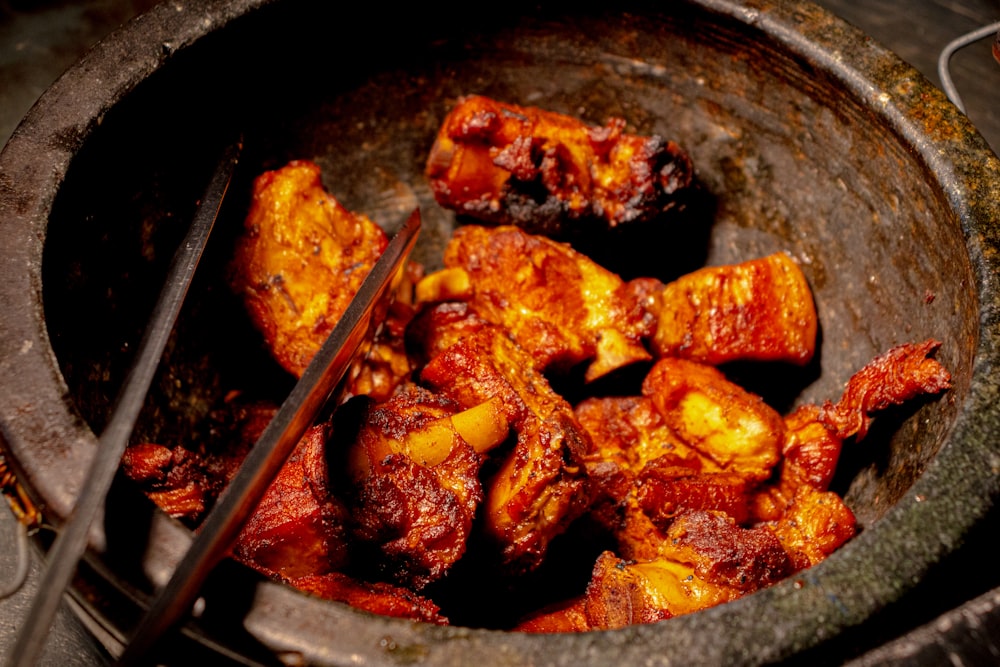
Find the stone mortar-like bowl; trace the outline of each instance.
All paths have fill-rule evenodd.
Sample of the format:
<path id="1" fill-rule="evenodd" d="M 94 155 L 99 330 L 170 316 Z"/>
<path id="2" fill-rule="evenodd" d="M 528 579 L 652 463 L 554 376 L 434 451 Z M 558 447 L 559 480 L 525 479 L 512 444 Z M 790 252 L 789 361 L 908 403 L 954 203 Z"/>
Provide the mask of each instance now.
<path id="1" fill-rule="evenodd" d="M 348 12 L 295 0 L 208 0 L 199 4 L 165 2 L 113 34 L 61 78 L 31 110 L 0 156 L 0 421 L 5 457 L 55 530 L 67 516 L 176 247 L 222 147 L 242 132 L 246 147 L 238 174 L 135 437 L 168 442 L 189 434 L 223 393 L 236 387 L 280 396 L 290 384 L 266 357 L 222 279 L 230 242 L 247 204 L 247 184 L 254 174 L 297 157 L 320 162 L 327 186 L 342 202 L 392 229 L 413 205 L 421 206 L 426 224 L 416 258 L 434 265 L 455 219 L 433 202 L 422 168 L 438 125 L 458 96 L 474 93 L 567 113 L 597 124 L 618 115 L 636 132 L 673 138 L 691 153 L 705 196 L 688 217 L 654 237 L 632 230 L 606 239 L 609 259 L 632 271 L 668 278 L 700 265 L 736 261 L 786 249 L 801 263 L 815 293 L 822 329 L 818 361 L 804 370 L 771 372 L 761 391 L 780 408 L 839 397 L 845 380 L 868 360 L 898 343 L 934 338 L 943 342 L 937 356 L 953 373 L 954 386 L 946 395 L 885 414 L 867 440 L 846 450 L 836 485 L 857 515 L 862 533 L 821 565 L 739 601 L 665 622 L 606 632 L 553 636 L 427 625 L 366 615 L 224 566 L 205 591 L 205 613 L 185 628 L 176 652 L 215 651 L 247 661 L 328 664 L 714 664 L 839 661 L 864 646 L 865 629 L 891 615 L 984 524 L 997 497 L 1000 460 L 998 389 L 1000 164 L 968 121 L 917 72 L 854 29 L 810 3 L 778 0 L 629 3 L 588 10 L 576 3 L 507 3 L 488 14 L 446 3 L 396 8 L 357 6 Z M 114 653 L 191 539 L 188 529 L 158 513 L 128 484 L 117 484 L 73 590 L 85 618 Z"/>

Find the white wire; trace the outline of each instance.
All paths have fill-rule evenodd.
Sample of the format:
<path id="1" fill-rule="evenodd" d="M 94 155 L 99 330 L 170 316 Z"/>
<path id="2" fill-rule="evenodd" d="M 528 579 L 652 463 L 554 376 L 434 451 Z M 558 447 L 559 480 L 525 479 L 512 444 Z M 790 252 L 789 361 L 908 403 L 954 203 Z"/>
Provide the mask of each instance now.
<path id="1" fill-rule="evenodd" d="M 950 42 L 941 52 L 938 59 L 938 72 L 943 91 L 957 108 L 964 113 L 966 112 L 964 105 L 950 75 L 949 64 L 951 57 L 956 51 L 977 41 L 993 35 L 1000 30 L 1000 20 L 963 35 Z"/>

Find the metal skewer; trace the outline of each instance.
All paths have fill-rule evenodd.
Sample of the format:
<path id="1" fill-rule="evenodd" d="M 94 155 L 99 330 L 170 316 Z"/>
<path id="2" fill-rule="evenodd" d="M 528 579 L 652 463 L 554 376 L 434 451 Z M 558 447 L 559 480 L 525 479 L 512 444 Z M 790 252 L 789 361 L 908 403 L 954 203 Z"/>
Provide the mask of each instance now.
<path id="1" fill-rule="evenodd" d="M 134 362 L 121 389 L 109 422 L 100 437 L 97 450 L 75 506 L 49 552 L 47 567 L 38 586 L 38 592 L 24 620 L 7 661 L 9 667 L 26 667 L 37 662 L 59 605 L 86 548 L 89 530 L 106 498 L 169 337 L 217 217 L 237 163 L 241 145 L 237 143 L 226 150 L 210 181 L 187 234 L 172 261 L 164 287 L 161 292 Z"/>
<path id="2" fill-rule="evenodd" d="M 256 508 L 268 487 L 300 439 L 326 404 L 333 398 L 345 374 L 380 322 L 379 306 L 385 305 L 413 247 L 420 227 L 419 210 L 415 210 L 399 232 L 392 239 L 327 339 L 252 449 L 204 522 L 188 551 L 142 620 L 122 654 L 119 665 L 132 665 L 147 657 L 159 638 L 189 612 L 211 570 L 226 556 L 246 521 Z"/>

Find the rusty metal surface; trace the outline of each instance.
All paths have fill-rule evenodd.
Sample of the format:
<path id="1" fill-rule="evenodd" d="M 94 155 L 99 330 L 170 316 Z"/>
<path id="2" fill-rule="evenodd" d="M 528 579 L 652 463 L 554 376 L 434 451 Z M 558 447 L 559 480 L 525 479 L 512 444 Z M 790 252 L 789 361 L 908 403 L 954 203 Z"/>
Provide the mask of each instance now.
<path id="1" fill-rule="evenodd" d="M 743 246 L 758 249 L 766 247 L 776 238 L 787 240 L 795 238 L 795 232 L 786 227 L 781 218 L 803 204 L 801 197 L 784 189 L 792 187 L 793 180 L 777 188 L 765 173 L 760 171 L 753 162 L 762 158 L 780 167 L 789 157 L 773 147 L 765 146 L 765 140 L 748 133 L 743 138 L 746 145 L 737 149 L 703 138 L 698 147 L 703 163 L 721 166 L 718 171 L 705 176 L 710 179 L 719 179 L 713 184 L 736 193 L 734 199 L 725 203 L 722 210 L 727 224 L 722 225 L 720 234 L 709 251 L 717 258 L 744 251 Z M 572 59 L 567 57 L 567 46 L 580 47 L 574 42 L 560 43 L 559 38 L 544 43 L 541 50 L 531 51 L 532 57 L 540 60 L 553 59 L 559 63 L 565 73 L 550 90 L 543 90 L 542 96 L 558 104 L 579 104 L 580 99 L 586 100 L 587 112 L 595 114 L 623 109 L 637 123 L 658 129 L 662 127 L 653 106 L 641 93 L 637 93 L 632 84 L 648 85 L 656 79 L 645 66 L 649 64 L 639 57 L 630 59 L 621 57 L 619 44 L 636 37 L 636 26 L 625 26 L 633 32 L 613 32 L 607 36 L 607 42 L 598 45 L 597 57 L 590 59 L 601 61 L 606 69 L 617 77 L 613 92 L 622 94 L 612 97 L 606 92 L 587 86 L 587 73 L 580 67 L 574 68 Z M 864 281 L 844 282 L 820 262 L 814 266 L 812 276 L 815 283 L 825 289 L 826 303 L 831 312 L 841 311 L 851 316 L 854 299 L 836 296 L 846 290 L 848 294 L 865 296 L 873 294 L 884 300 L 880 303 L 888 309 L 890 318 L 896 318 L 899 323 L 912 316 L 912 307 L 899 306 L 900 312 L 891 314 L 896 307 L 886 295 L 895 293 L 896 288 L 906 290 L 910 283 L 932 286 L 932 290 L 940 300 L 937 304 L 954 304 L 961 308 L 968 308 L 968 295 L 955 285 L 947 284 L 946 278 L 964 270 L 960 261 L 957 269 L 953 269 L 949 263 L 957 251 L 954 245 L 955 239 L 944 239 L 927 235 L 927 230 L 918 225 L 910 231 L 916 234 L 914 238 L 901 240 L 894 237 L 882 239 L 898 252 L 908 253 L 909 258 L 921 254 L 925 246 L 933 246 L 934 259 L 929 262 L 933 268 L 926 274 L 918 267 L 913 269 L 916 273 L 907 277 L 909 282 L 899 286 L 891 284 L 876 286 L 866 285 Z M 823 87 L 831 84 L 830 80 L 822 76 L 812 83 L 801 78 L 803 70 L 816 74 L 815 68 L 830 64 L 823 60 L 824 54 L 813 54 L 817 59 L 811 62 L 806 58 L 806 63 L 794 60 L 790 63 L 782 61 L 772 66 L 771 74 L 778 76 L 790 76 L 795 85 L 815 86 L 815 97 L 803 105 L 798 99 L 795 104 L 799 106 L 795 114 L 782 117 L 772 114 L 765 105 L 753 107 L 747 112 L 746 119 L 765 132 L 774 132 L 779 123 L 786 123 L 797 131 L 822 133 L 832 128 L 836 130 L 828 137 L 820 136 L 812 150 L 817 151 L 811 158 L 819 161 L 820 157 L 844 149 L 837 141 L 843 139 L 837 135 L 845 127 L 870 121 L 871 115 L 860 108 L 849 106 L 841 116 L 824 112 L 823 104 L 830 101 L 823 96 L 831 94 Z M 361 85 L 344 99 L 334 99 L 311 111 L 307 109 L 304 115 L 299 117 L 314 124 L 303 126 L 309 128 L 309 137 L 295 132 L 296 122 L 290 122 L 282 129 L 283 135 L 271 140 L 274 146 L 283 145 L 282 151 L 311 151 L 325 158 L 327 164 L 336 174 L 337 160 L 347 154 L 339 149 L 350 149 L 353 138 L 348 132 L 345 139 L 338 139 L 338 130 L 344 128 L 335 126 L 326 126 L 316 121 L 320 114 L 341 115 L 346 118 L 343 127 L 350 127 L 354 123 L 371 121 L 371 118 L 356 118 L 351 115 L 361 108 L 374 116 L 372 109 L 379 110 L 378 87 L 388 81 L 398 81 L 399 72 L 391 68 L 387 73 L 382 73 L 375 67 L 375 79 L 367 85 Z M 937 101 L 926 107 L 919 107 L 913 100 L 918 100 L 926 93 L 921 82 L 905 76 L 901 82 L 898 71 L 890 69 L 880 71 L 881 78 L 877 81 L 877 85 L 905 84 L 910 87 L 889 89 L 890 96 L 901 116 L 889 122 L 913 123 L 917 119 L 931 137 L 931 142 L 943 142 L 950 146 L 960 144 L 965 138 L 967 131 L 961 124 L 955 125 L 955 120 Z M 396 638 L 395 651 L 427 651 L 441 659 L 446 660 L 451 651 L 457 651 L 456 645 L 467 642 L 478 645 L 484 649 L 511 650 L 520 655 L 533 655 L 530 647 L 521 646 L 515 649 L 503 649 L 503 642 L 493 637 L 466 637 L 462 631 L 449 631 L 449 648 L 441 648 L 435 642 L 444 638 L 429 632 L 407 640 L 409 644 L 405 646 L 396 626 L 390 623 L 386 624 L 379 621 L 364 627 L 352 640 L 361 645 L 366 641 L 391 635 Z M 419 142 L 425 140 L 427 132 L 435 127 L 434 116 L 421 116 L 417 114 L 418 122 L 413 122 L 396 129 L 372 125 L 377 134 L 380 130 L 396 140 L 395 144 L 377 144 L 371 148 L 371 154 L 352 156 L 345 170 L 356 171 L 367 169 L 367 173 L 372 173 L 371 164 L 380 160 L 386 155 L 399 150 L 400 140 L 407 149 L 403 151 L 414 164 L 405 163 L 400 169 L 416 168 L 419 158 Z M 865 192 L 879 186 L 874 180 L 844 173 L 839 175 L 844 181 L 845 189 L 858 194 L 854 202 L 847 201 L 848 208 L 862 202 L 862 207 L 875 206 L 873 218 L 887 219 L 892 217 L 891 209 L 915 198 L 928 208 L 930 217 L 947 203 L 928 198 L 919 186 L 892 180 L 890 187 L 897 189 L 892 200 L 880 204 L 870 199 L 865 199 Z M 830 43 L 846 37 L 855 40 L 850 43 L 859 50 L 859 54 L 847 54 L 852 63 L 868 67 L 887 63 L 882 53 L 845 32 L 838 25 L 829 23 L 824 16 L 812 13 L 807 7 L 801 7 L 792 3 L 802 13 L 790 20 L 787 14 L 781 14 L 781 18 L 799 26 L 802 33 L 813 36 L 821 43 Z M 314 633 L 321 629 L 312 625 L 321 619 L 330 626 L 348 634 L 352 632 L 351 617 L 334 614 L 334 618 L 328 618 L 326 610 L 312 610 L 317 613 L 313 616 L 307 608 L 294 606 L 294 600 L 289 603 L 289 592 L 282 590 L 273 592 L 272 602 L 275 610 L 288 602 L 296 611 L 288 626 L 287 636 L 276 635 L 272 627 L 267 640 L 279 644 L 283 641 L 293 642 L 303 634 Z M 890 146 L 894 131 L 899 127 L 880 127 L 869 139 L 877 137 L 879 141 L 866 145 L 859 143 L 850 144 L 848 148 L 858 151 L 857 162 L 889 160 L 889 164 L 899 165 L 899 170 L 921 169 L 919 160 L 914 162 L 913 153 L 919 154 L 928 149 L 928 145 L 905 145 L 898 151 Z M 898 483 L 892 481 L 892 475 L 878 476 L 866 472 L 852 488 L 856 499 L 863 509 L 864 521 L 873 522 L 884 514 L 885 509 L 870 501 L 887 492 L 889 497 L 914 498 L 907 495 L 909 482 L 900 478 Z M 736 57 L 726 64 L 690 62 L 704 74 L 702 83 L 688 83 L 682 92 L 694 99 L 700 98 L 712 100 L 711 92 L 707 98 L 700 89 L 704 86 L 704 81 L 716 81 L 715 73 L 733 68 L 739 77 L 747 76 L 756 68 L 756 62 L 768 54 L 764 51 L 751 50 L 744 58 Z M 433 71 L 430 80 L 436 86 L 416 93 L 412 90 L 401 100 L 393 100 L 392 104 L 410 104 L 415 109 L 434 108 L 433 114 L 440 114 L 440 98 L 455 94 L 455 90 L 447 88 L 449 79 L 454 80 L 455 71 Z M 459 74 L 487 81 L 497 90 L 514 95 L 525 95 L 524 84 L 517 77 L 487 69 L 475 70 L 474 65 L 472 71 L 458 71 Z M 549 650 L 564 650 L 566 661 L 602 655 L 610 648 L 580 646 L 585 642 L 579 641 L 573 644 L 571 639 L 558 639 Z M 359 202 L 370 201 L 373 194 L 378 195 L 385 183 L 368 184 L 360 183 L 345 193 L 346 198 L 354 197 Z M 693 130 L 700 131 L 702 136 L 708 136 L 705 126 L 698 126 L 698 120 L 685 115 L 682 109 L 680 118 L 670 118 L 682 124 L 680 131 L 689 132 Z M 798 251 L 825 260 L 833 258 L 824 254 L 825 250 L 800 239 Z M 905 451 L 898 451 L 898 455 L 910 465 L 923 468 L 934 451 L 928 451 L 915 458 L 910 458 Z M 873 256 L 871 271 L 859 271 L 859 275 L 866 277 L 874 274 L 880 261 L 888 261 L 897 268 L 890 258 L 894 252 L 879 250 L 885 254 Z M 269 621 L 268 609 L 257 609 L 250 617 L 250 626 L 265 624 Z M 836 371 L 823 379 L 823 386 L 811 390 L 820 395 L 839 382 Z M 762 206 L 759 200 L 759 192 L 753 188 L 760 185 L 770 193 L 772 202 L 777 201 L 778 206 Z M 94 422 L 100 421 L 101 403 L 92 401 L 85 409 L 91 411 L 87 418 Z M 617 644 L 617 639 L 630 642 L 634 639 L 643 640 L 643 632 L 638 630 L 623 637 L 607 639 L 610 643 Z M 864 87 L 865 81 L 852 81 L 848 76 L 847 85 L 858 86 L 854 93 L 863 98 L 866 93 Z M 556 86 L 564 87 L 568 85 L 574 88 L 574 95 L 569 95 L 561 102 Z M 972 332 L 957 332 L 941 331 L 955 341 L 964 336 L 976 337 Z M 831 327 L 825 334 L 828 341 L 840 339 L 844 334 Z M 865 245 L 870 239 L 864 238 L 853 240 L 838 240 L 846 246 Z M 874 329 L 870 327 L 865 332 L 868 337 L 877 339 L 884 335 L 875 324 Z M 123 131 L 117 145 L 113 140 L 110 145 L 121 151 L 128 133 Z M 260 157 L 262 161 L 282 159 L 283 155 L 280 151 Z M 877 546 L 867 545 L 874 549 L 877 556 L 891 558 L 892 554 Z M 928 549 L 933 550 L 934 545 L 913 545 L 918 556 Z M 785 591 L 771 601 L 779 608 L 785 603 Z M 169 137 L 154 143 L 156 149 L 168 148 Z M 838 209 L 829 211 L 848 220 L 851 215 Z M 845 598 L 842 603 L 848 607 L 864 602 Z M 96 220 L 115 212 L 95 210 Z M 71 145 L 82 139 L 70 133 L 66 138 Z M 968 365 L 968 361 L 956 357 L 951 360 L 958 366 Z M 856 362 L 852 359 L 840 359 L 841 363 L 845 369 Z M 176 193 L 171 194 L 168 188 L 161 188 L 158 193 L 177 197 Z M 593 25 L 584 23 L 579 26 L 580 30 L 593 30 Z M 931 274 L 940 273 L 943 265 L 950 266 L 945 276 Z M 402 180 L 396 173 L 388 180 L 389 184 Z M 902 526 L 899 534 L 906 534 L 914 526 Z M 696 641 L 682 634 L 680 636 L 681 643 Z M 637 658 L 644 657 L 632 647 L 630 656 Z M 863 358 L 869 350 L 859 349 L 857 353 L 858 358 Z M 934 496 L 929 506 L 946 501 Z M 933 517 L 917 514 L 922 518 L 914 520 L 927 520 L 933 524 Z M 882 583 L 873 580 L 873 591 L 878 591 Z M 726 620 L 732 625 L 732 618 L 720 613 L 720 620 Z M 873 349 L 879 345 L 878 340 L 871 340 L 868 346 Z M 91 154 L 87 159 L 100 165 L 100 160 Z M 154 175 L 170 173 L 168 168 L 163 168 L 162 172 L 154 170 Z M 748 641 L 746 650 L 753 651 L 756 644 Z M 427 79 L 403 79 L 408 81 L 426 83 Z M 76 198 L 86 188 L 77 185 Z M 857 641 L 860 646 L 871 639 L 861 638 Z M 781 647 L 778 651 L 795 651 L 795 648 Z M 601 58 L 612 53 L 619 57 L 613 59 Z M 977 183 L 989 192 L 989 183 Z M 943 437 L 939 434 L 927 436 L 932 440 Z M 64 346 L 61 353 L 64 359 L 68 354 Z M 72 380 L 73 371 L 64 371 Z M 947 136 L 948 132 L 957 131 L 956 136 Z M 724 35 L 720 48 L 726 48 Z M 81 386 L 78 382 L 74 391 L 81 391 Z M 969 459 L 970 465 L 975 465 L 975 457 Z M 436 80 L 435 76 L 442 77 L 443 84 Z M 80 183 L 90 185 L 89 181 L 82 179 Z M 118 155 L 132 156 L 127 151 Z M 749 175 L 759 180 L 746 180 Z M 827 352 L 827 356 L 834 356 L 836 352 Z M 753 11 L 761 9 L 758 2 Z M 882 208 L 883 204 L 889 204 L 889 209 Z M 522 62 L 519 66 L 535 64 Z M 884 155 L 883 150 L 888 150 L 888 158 Z M 808 179 L 810 175 L 805 173 L 802 178 Z M 446 221 L 440 219 L 439 224 L 445 225 Z M 920 502 L 928 502 L 926 495 Z M 625 649 L 612 646 L 611 650 Z M 736 621 L 737 631 L 741 621 Z M 760 94 L 760 90 L 748 92 Z M 717 102 L 726 98 L 714 98 Z M 183 189 L 183 183 L 175 187 Z M 871 152 L 876 145 L 879 150 Z M 153 201 L 157 206 L 163 202 Z M 133 272 L 130 279 L 136 280 Z M 93 128 L 82 128 L 89 132 Z M 968 391 L 968 385 L 961 390 Z M 767 642 L 767 636 L 760 639 Z M 948 481 L 947 477 L 938 481 Z M 938 325 L 930 324 L 931 329 Z M 640 40 L 643 33 L 639 30 Z M 452 66 L 461 68 L 461 64 Z M 869 325 L 861 324 L 862 328 Z"/>

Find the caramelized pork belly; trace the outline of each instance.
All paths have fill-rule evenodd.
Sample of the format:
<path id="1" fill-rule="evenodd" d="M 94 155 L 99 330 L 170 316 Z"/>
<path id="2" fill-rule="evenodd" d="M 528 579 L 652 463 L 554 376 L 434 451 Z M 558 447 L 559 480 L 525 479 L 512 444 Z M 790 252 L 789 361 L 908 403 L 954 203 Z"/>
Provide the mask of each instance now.
<path id="1" fill-rule="evenodd" d="M 599 558 L 585 596 L 586 618 L 591 629 L 617 628 L 636 623 L 647 623 L 700 610 L 735 599 L 749 592 L 772 585 L 793 572 L 793 563 L 772 531 L 762 527 L 745 528 L 740 526 L 730 517 L 720 513 L 707 511 L 684 511 L 664 531 L 659 555 L 645 560 L 622 560 L 608 551 Z"/>
<path id="2" fill-rule="evenodd" d="M 707 267 L 683 276 L 665 286 L 660 296 L 658 325 L 653 340 L 654 351 L 660 356 L 676 356 L 715 365 L 738 360 L 779 361 L 802 365 L 808 363 L 814 355 L 818 320 L 810 289 L 800 268 L 786 253 L 777 253 L 766 257 L 729 266 Z"/>
<path id="3" fill-rule="evenodd" d="M 645 308 L 642 291 L 631 289 L 621 278 L 564 244 L 508 226 L 493 228 L 471 225 L 457 228 L 444 253 L 445 272 L 464 271 L 467 275 L 465 296 L 479 316 L 492 323 L 504 327 L 531 356 L 539 369 L 565 369 L 583 362 L 590 362 L 585 379 L 592 380 L 622 366 L 651 358 L 642 341 L 652 335 L 655 320 Z M 456 296 L 452 280 L 435 280 L 438 285 L 449 285 L 443 296 Z"/>
<path id="4" fill-rule="evenodd" d="M 698 453 L 681 440 L 667 425 L 648 396 L 608 396 L 583 399 L 575 408 L 575 413 L 581 424 L 590 435 L 593 446 L 585 458 L 588 468 L 598 473 L 597 467 L 613 464 L 615 468 L 633 477 L 652 461 L 666 455 L 674 456 L 679 460 L 688 460 L 698 458 Z M 690 464 L 697 468 L 712 465 L 710 460 L 704 459 Z"/>
<path id="5" fill-rule="evenodd" d="M 712 461 L 724 472 L 735 472 L 760 480 L 767 479 L 778 462 L 785 436 L 785 425 L 780 415 L 765 403 L 762 398 L 743 389 L 730 381 L 716 368 L 683 359 L 665 358 L 656 363 L 643 381 L 642 393 L 650 398 L 667 426 L 685 443 Z"/>
<path id="6" fill-rule="evenodd" d="M 758 524 L 773 532 L 791 558 L 795 570 L 805 569 L 819 563 L 854 536 L 856 532 L 856 520 L 853 513 L 836 493 L 819 491 L 806 486 L 797 489 L 789 505 L 785 507 L 777 520 Z"/>
<path id="7" fill-rule="evenodd" d="M 154 443 L 137 443 L 127 447 L 121 460 L 124 475 L 139 485 L 150 500 L 171 517 L 179 519 L 198 520 L 205 514 L 209 502 L 206 492 L 206 480 L 199 457 L 183 447 L 172 448 Z"/>
<path id="8" fill-rule="evenodd" d="M 323 188 L 319 166 L 308 161 L 294 161 L 279 169 L 263 173 L 254 182 L 251 206 L 235 249 L 230 280 L 233 289 L 243 298 L 252 322 L 261 332 L 273 356 L 290 373 L 300 376 L 331 331 L 387 244 L 387 237 L 379 227 L 365 216 L 345 209 Z"/>
<path id="9" fill-rule="evenodd" d="M 272 577 L 292 578 L 309 574 L 322 574 L 342 568 L 348 561 L 348 527 L 350 519 L 345 505 L 331 493 L 326 459 L 327 425 L 317 425 L 309 429 L 300 441 L 269 487 L 257 508 L 245 524 L 233 548 L 233 556 L 238 560 Z"/>
<path id="10" fill-rule="evenodd" d="M 541 633 L 585 632 L 593 629 L 587 617 L 586 608 L 586 600 L 583 596 L 552 605 L 529 615 L 520 620 L 516 626 L 511 629 L 516 632 Z"/>
<path id="11" fill-rule="evenodd" d="M 628 553 L 646 552 L 641 546 L 650 535 L 649 521 L 639 503 L 640 477 L 648 465 L 672 466 L 675 471 L 683 470 L 687 473 L 716 472 L 720 469 L 709 459 L 700 455 L 668 428 L 648 396 L 596 397 L 586 399 L 576 406 L 575 414 L 588 434 L 593 447 L 583 457 L 595 500 L 588 512 L 589 517 L 616 537 L 621 545 L 633 545 Z"/>
<path id="12" fill-rule="evenodd" d="M 327 600 L 345 603 L 357 609 L 380 615 L 403 618 L 446 626 L 448 620 L 440 614 L 440 609 L 431 601 L 405 588 L 381 582 L 366 582 L 355 579 L 341 573 L 333 572 L 322 575 L 309 575 L 292 579 L 288 583 L 298 589 Z"/>
<path id="13" fill-rule="evenodd" d="M 535 108 L 502 103 L 480 96 L 470 96 L 460 99 L 443 122 L 427 160 L 426 172 L 436 199 L 443 206 L 487 222 L 516 225 L 551 234 L 560 233 L 562 227 L 582 218 L 599 219 L 611 228 L 622 223 L 652 219 L 677 205 L 679 194 L 691 185 L 693 170 L 688 156 L 674 143 L 655 135 L 647 137 L 626 133 L 624 120 L 612 119 L 603 127 L 591 126 L 568 116 Z"/>
<path id="14" fill-rule="evenodd" d="M 660 457 L 643 468 L 636 480 L 636 496 L 639 507 L 658 528 L 667 529 L 678 514 L 688 510 L 711 510 L 728 516 L 740 524 L 748 520 L 750 493 L 755 485 L 754 480 L 744 474 L 723 472 L 708 473 L 683 465 L 676 465 L 666 457 Z"/>
<path id="15" fill-rule="evenodd" d="M 514 448 L 502 457 L 499 469 L 489 480 L 484 517 L 485 530 L 500 543 L 507 565 L 514 569 L 531 569 L 541 561 L 550 540 L 558 534 L 590 504 L 582 456 L 590 447 L 587 435 L 576 419 L 568 402 L 554 391 L 535 366 L 532 357 L 500 328 L 479 319 L 467 309 L 457 309 L 447 304 L 433 308 L 422 316 L 423 323 L 436 322 L 442 326 L 417 329 L 434 333 L 423 340 L 426 349 L 435 352 L 421 372 L 421 381 L 464 406 L 471 407 L 496 398 L 502 404 L 504 417 L 516 433 Z"/>
<path id="16" fill-rule="evenodd" d="M 596 563 L 591 581 L 587 589 L 584 602 L 588 629 L 594 630 L 623 628 L 630 625 L 651 623 L 700 610 L 737 599 L 743 594 L 739 589 L 707 581 L 696 575 L 692 566 L 667 559 L 659 559 L 644 561 L 624 560 L 609 552 L 605 552 Z"/>
<path id="17" fill-rule="evenodd" d="M 355 486 L 350 505 L 359 541 L 376 549 L 380 573 L 399 583 L 419 589 L 442 577 L 464 552 L 475 514 L 483 495 L 478 475 L 484 452 L 506 439 L 508 429 L 497 402 L 491 401 L 463 412 L 456 402 L 412 385 L 381 405 L 370 402 L 363 412 L 361 429 L 349 456 L 349 472 Z"/>

